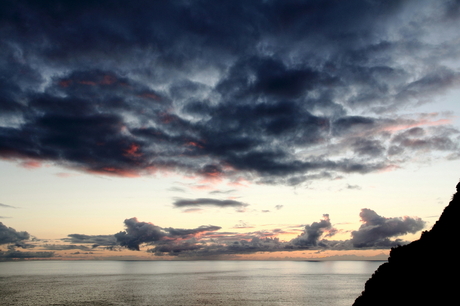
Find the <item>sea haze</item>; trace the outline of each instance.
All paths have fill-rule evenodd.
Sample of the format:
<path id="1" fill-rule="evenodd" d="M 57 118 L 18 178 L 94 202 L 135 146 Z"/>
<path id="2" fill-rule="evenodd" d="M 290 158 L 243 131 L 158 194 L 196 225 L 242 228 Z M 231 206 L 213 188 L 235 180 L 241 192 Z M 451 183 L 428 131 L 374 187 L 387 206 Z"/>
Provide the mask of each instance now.
<path id="1" fill-rule="evenodd" d="M 320 262 L 298 261 L 31 261 L 27 262 L 0 262 L 0 297 L 3 305 L 297 305 L 320 306 L 351 305 L 364 288 L 364 283 L 382 262 L 362 261 L 328 261 Z"/>

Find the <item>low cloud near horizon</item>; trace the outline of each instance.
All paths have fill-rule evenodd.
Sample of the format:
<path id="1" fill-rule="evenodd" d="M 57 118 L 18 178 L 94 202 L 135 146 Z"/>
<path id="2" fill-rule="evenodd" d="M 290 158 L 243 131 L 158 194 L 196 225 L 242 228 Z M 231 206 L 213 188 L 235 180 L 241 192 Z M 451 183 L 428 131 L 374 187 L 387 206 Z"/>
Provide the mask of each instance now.
<path id="1" fill-rule="evenodd" d="M 398 217 L 388 218 L 378 215 L 375 211 L 366 208 L 361 210 L 360 216 L 362 224 L 358 230 L 351 232 L 350 240 L 329 240 L 340 230 L 332 226 L 329 215 L 325 214 L 321 220 L 310 224 L 298 229 L 301 233 L 294 239 L 287 241 L 281 241 L 277 236 L 287 232 L 279 228 L 270 230 L 259 230 L 245 233 L 237 232 L 220 232 L 221 227 L 213 225 L 203 225 L 193 229 L 186 229 L 167 227 L 161 227 L 148 222 L 138 221 L 136 217 L 124 220 L 125 230 L 113 235 L 95 235 L 71 234 L 61 240 L 63 244 L 47 244 L 35 243 L 35 246 L 54 251 L 78 249 L 84 251 L 94 250 L 98 248 L 113 250 L 124 248 L 135 251 L 142 250 L 160 256 L 166 255 L 188 257 L 201 257 L 234 254 L 246 254 L 260 252 L 268 252 L 306 250 L 352 250 L 375 249 L 387 249 L 408 243 L 397 237 L 410 233 L 415 233 L 423 229 L 426 224 L 422 219 L 415 217 Z M 0 233 L 0 244 L 10 244 L 14 252 L 14 246 L 21 246 L 30 236 L 25 232 L 19 232 L 0 223 L 3 229 Z M 234 229 L 253 229 L 241 219 L 239 224 L 235 225 Z M 26 252 L 22 252 L 20 256 L 26 256 Z M 13 256 L 10 250 L 8 257 Z"/>

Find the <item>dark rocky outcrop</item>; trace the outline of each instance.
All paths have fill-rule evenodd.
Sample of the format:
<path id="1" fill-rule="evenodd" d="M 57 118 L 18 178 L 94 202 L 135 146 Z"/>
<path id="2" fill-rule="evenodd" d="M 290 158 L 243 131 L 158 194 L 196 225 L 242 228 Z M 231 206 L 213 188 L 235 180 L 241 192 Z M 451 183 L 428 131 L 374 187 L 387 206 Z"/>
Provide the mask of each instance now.
<path id="1" fill-rule="evenodd" d="M 425 305 L 460 305 L 459 285 L 460 269 L 460 248 L 456 248 L 460 238 L 457 232 L 460 223 L 460 183 L 456 186 L 457 192 L 438 220 L 430 231 L 424 231 L 419 239 L 407 245 L 397 247 L 392 249 L 387 262 L 381 265 L 367 282 L 361 296 L 356 299 L 353 306 L 376 306 L 383 305 L 387 306 L 408 305 L 420 306 Z"/>

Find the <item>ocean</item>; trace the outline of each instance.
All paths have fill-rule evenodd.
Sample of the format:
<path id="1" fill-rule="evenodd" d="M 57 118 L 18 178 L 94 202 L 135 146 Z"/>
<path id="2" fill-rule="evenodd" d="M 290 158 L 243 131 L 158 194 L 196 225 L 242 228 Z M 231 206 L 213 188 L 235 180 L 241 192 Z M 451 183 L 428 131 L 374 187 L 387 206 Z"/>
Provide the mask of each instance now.
<path id="1" fill-rule="evenodd" d="M 365 261 L 186 261 L 21 261 L 19 262 L 0 262 L 0 305 L 175 305 L 295 305 L 318 306 L 339 306 L 351 305 L 364 289 L 365 282 L 383 262 Z"/>

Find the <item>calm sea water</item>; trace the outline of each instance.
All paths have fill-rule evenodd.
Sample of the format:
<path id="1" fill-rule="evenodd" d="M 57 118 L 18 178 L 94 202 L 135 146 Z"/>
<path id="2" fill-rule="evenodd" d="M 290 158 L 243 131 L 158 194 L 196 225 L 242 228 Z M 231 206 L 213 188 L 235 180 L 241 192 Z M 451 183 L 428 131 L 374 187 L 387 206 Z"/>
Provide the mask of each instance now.
<path id="1" fill-rule="evenodd" d="M 364 288 L 365 282 L 382 262 L 360 261 L 338 261 L 320 262 L 298 261 L 69 261 L 25 261 L 23 262 L 0 262 L 0 305 L 240 305 L 287 305 L 332 306 L 351 305 Z"/>

